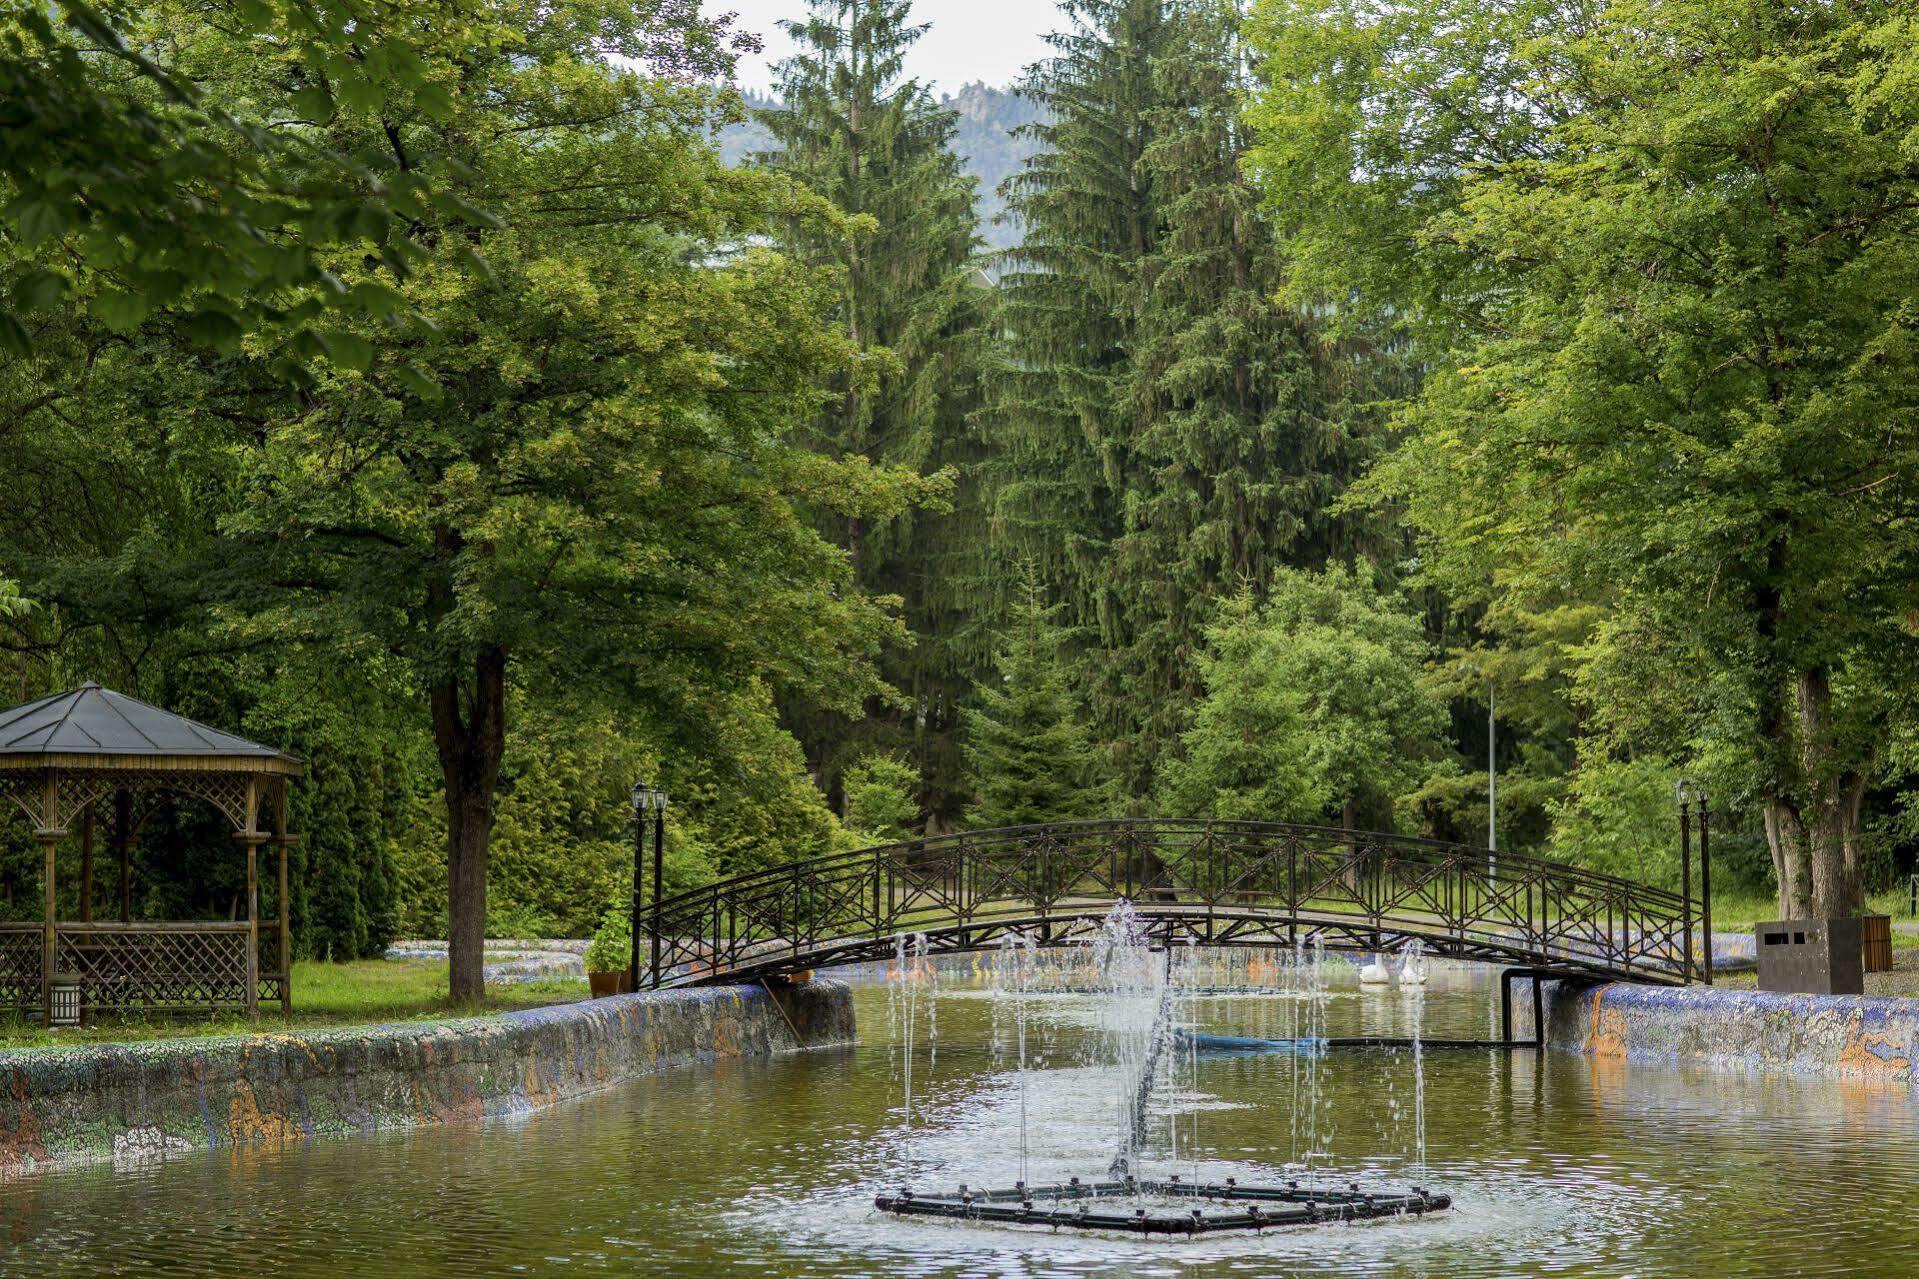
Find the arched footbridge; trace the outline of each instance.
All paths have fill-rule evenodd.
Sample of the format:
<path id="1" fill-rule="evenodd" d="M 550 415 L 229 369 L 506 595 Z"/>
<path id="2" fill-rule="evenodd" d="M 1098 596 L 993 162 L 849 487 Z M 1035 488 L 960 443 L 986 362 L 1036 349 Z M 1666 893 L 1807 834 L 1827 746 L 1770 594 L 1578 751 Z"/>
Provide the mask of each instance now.
<path id="1" fill-rule="evenodd" d="M 923 935 L 929 954 L 996 949 L 1009 934 L 1059 946 L 1087 938 L 1122 899 L 1167 943 L 1261 947 L 1322 944 L 1330 949 L 1386 952 L 1417 938 L 1428 954 L 1530 968 L 1538 973 L 1679 985 L 1711 978 L 1705 947 L 1710 907 L 1698 898 L 1550 861 L 1415 837 L 1266 822 L 1131 819 L 1053 823 L 959 833 L 830 855 L 747 874 L 651 903 L 637 914 L 641 984 L 664 988 L 740 982 L 893 956 L 900 935 Z"/>

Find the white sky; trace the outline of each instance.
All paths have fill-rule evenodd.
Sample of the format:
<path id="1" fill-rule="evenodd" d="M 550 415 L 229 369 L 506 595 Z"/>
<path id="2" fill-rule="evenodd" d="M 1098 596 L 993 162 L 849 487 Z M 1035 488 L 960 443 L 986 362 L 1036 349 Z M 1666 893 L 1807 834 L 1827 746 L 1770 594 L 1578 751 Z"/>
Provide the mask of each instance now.
<path id="1" fill-rule="evenodd" d="M 1016 78 L 1026 65 L 1046 55 L 1041 36 L 1055 27 L 1058 15 L 1052 0 L 914 0 L 911 20 L 932 25 L 907 56 L 907 72 L 948 93 L 975 79 L 1003 88 Z M 739 79 L 743 85 L 762 89 L 771 84 L 770 64 L 790 51 L 790 41 L 776 25 L 778 19 L 803 16 L 805 0 L 707 0 L 703 7 L 710 13 L 738 12 L 738 27 L 761 35 L 766 52 L 740 62 Z"/>

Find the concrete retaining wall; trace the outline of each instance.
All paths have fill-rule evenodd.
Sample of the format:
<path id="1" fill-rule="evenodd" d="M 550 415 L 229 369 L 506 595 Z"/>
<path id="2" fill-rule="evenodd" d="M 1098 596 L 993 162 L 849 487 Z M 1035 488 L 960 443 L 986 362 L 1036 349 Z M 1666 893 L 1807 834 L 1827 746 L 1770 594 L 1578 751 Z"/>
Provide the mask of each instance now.
<path id="1" fill-rule="evenodd" d="M 437 1023 L 360 1027 L 143 1043 L 0 1051 L 0 1180 L 56 1163 L 108 1156 L 136 1157 L 192 1148 L 270 1143 L 522 1113 L 643 1074 L 716 1057 L 748 1057 L 851 1042 L 855 1033 L 850 989 L 839 982 L 818 982 L 780 990 L 778 1003 L 760 986 L 644 994 Z"/>
<path id="2" fill-rule="evenodd" d="M 1552 982 L 1545 991 L 1548 1045 L 1596 1057 L 1665 1064 L 1694 1063 L 1735 1070 L 1776 1069 L 1834 1077 L 1867 1078 L 1911 1084 L 1919 1081 L 1913 1066 L 1919 1058 L 1919 1000 L 1861 996 L 1816 996 L 1701 987 L 1671 988 L 1618 983 L 1584 987 Z M 1515 1035 L 1531 1038 L 1531 1000 L 1515 986 Z"/>

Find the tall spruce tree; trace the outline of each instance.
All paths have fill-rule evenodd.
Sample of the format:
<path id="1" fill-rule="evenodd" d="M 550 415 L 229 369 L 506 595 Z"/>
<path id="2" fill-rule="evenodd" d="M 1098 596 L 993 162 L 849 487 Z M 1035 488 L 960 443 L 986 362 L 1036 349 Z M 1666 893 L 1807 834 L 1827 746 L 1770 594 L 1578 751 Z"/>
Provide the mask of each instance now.
<path id="1" fill-rule="evenodd" d="M 856 583 L 875 594 L 900 596 L 915 646 L 887 660 L 883 673 L 905 696 L 900 706 L 874 706 L 862 731 L 801 719 L 798 728 L 830 789 L 849 760 L 871 749 L 908 750 L 922 775 L 925 799 L 935 825 L 955 818 L 959 801 L 957 728 L 968 660 L 968 624 L 954 567 L 980 539 L 968 477 L 978 458 L 968 420 L 977 408 L 979 354 L 988 297 L 978 270 L 974 186 L 951 147 L 957 114 L 937 105 L 926 86 L 902 75 L 903 55 L 927 28 L 909 23 L 909 0 L 810 0 L 810 16 L 784 24 L 800 50 L 778 66 L 779 107 L 759 113 L 776 145 L 758 163 L 788 174 L 844 211 L 873 219 L 871 232 L 850 237 L 795 221 L 788 246 L 803 260 L 839 273 L 841 319 L 852 339 L 873 356 L 864 379 L 851 375 L 836 385 L 811 427 L 816 445 L 836 455 L 862 456 L 927 472 L 951 468 L 959 486 L 951 509 L 878 522 L 848 516 L 830 529 L 852 561 Z M 971 652 L 974 666 L 988 654 Z"/>
<path id="2" fill-rule="evenodd" d="M 1248 143 L 1236 115 L 1244 78 L 1237 10 L 1223 0 L 1070 0 L 1071 30 L 1053 37 L 1055 56 L 1033 68 L 1023 90 L 1046 104 L 1041 153 L 1009 186 L 1010 207 L 1025 222 L 1025 243 L 1010 256 L 993 393 L 990 510 L 1007 545 L 1041 564 L 1076 624 L 1093 636 L 1095 728 L 1136 795 L 1149 794 L 1154 767 L 1176 743 L 1202 687 L 1198 661 L 1215 600 L 1246 584 L 1261 592 L 1280 567 L 1321 564 L 1332 552 L 1350 550 L 1358 534 L 1327 511 L 1360 463 L 1366 416 L 1354 352 L 1325 340 L 1305 312 L 1274 300 L 1284 279 L 1281 252 L 1239 167 Z"/>
<path id="3" fill-rule="evenodd" d="M 965 711 L 964 755 L 974 797 L 965 814 L 970 827 L 980 829 L 1100 816 L 1108 804 L 1109 790 L 1102 782 L 1101 762 L 1086 729 L 1068 671 L 1056 606 L 1045 605 L 1036 575 L 1028 573 L 993 675 L 979 682 L 976 705 Z"/>

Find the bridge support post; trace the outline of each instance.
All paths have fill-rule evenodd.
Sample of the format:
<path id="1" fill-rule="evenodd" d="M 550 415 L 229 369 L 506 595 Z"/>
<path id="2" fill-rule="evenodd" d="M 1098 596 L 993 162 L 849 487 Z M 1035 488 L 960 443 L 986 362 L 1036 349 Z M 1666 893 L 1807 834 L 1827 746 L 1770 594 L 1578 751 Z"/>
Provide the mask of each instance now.
<path id="1" fill-rule="evenodd" d="M 1513 1024 L 1513 995 L 1512 984 L 1515 978 L 1529 978 L 1531 983 L 1534 1037 L 1531 1046 L 1543 1050 L 1546 1045 L 1546 1034 L 1543 1017 L 1542 973 L 1537 968 L 1510 968 L 1502 970 L 1500 978 L 1502 1042 L 1510 1047 L 1522 1045 L 1515 1039 Z"/>

